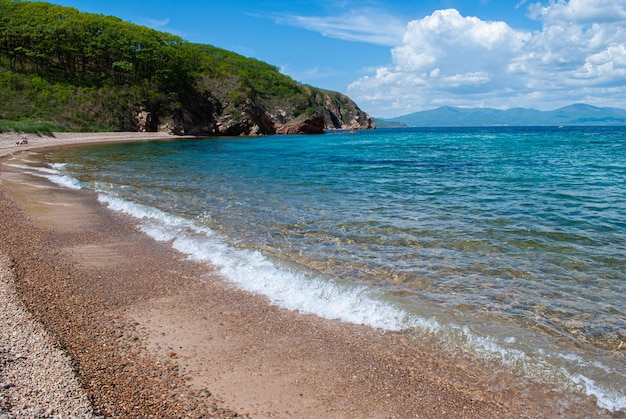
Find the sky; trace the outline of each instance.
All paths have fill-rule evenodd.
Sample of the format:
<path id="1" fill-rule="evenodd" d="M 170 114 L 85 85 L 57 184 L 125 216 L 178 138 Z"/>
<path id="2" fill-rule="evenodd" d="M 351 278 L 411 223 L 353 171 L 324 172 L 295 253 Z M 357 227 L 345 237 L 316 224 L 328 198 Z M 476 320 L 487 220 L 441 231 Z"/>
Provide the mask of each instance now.
<path id="1" fill-rule="evenodd" d="M 281 72 L 302 83 L 347 94 L 365 111 L 375 117 L 389 118 L 442 106 L 508 108 L 520 107 L 550 110 L 576 103 L 626 108 L 626 0 L 280 0 L 276 1 L 254 0 L 221 1 L 209 0 L 50 0 L 56 4 L 74 7 L 81 11 L 116 16 L 124 20 L 174 34 L 190 42 L 208 44 L 261 60 L 280 68 Z"/>

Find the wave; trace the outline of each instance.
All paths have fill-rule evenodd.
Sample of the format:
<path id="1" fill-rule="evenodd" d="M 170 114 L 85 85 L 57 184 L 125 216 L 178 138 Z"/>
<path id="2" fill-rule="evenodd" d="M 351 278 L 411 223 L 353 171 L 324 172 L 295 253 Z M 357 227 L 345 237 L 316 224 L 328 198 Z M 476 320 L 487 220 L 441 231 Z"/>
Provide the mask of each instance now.
<path id="1" fill-rule="evenodd" d="M 480 336 L 465 326 L 441 322 L 434 317 L 428 318 L 417 316 L 400 307 L 384 295 L 368 287 L 343 284 L 334 279 L 302 271 L 271 260 L 257 251 L 232 247 L 212 230 L 196 222 L 164 212 L 155 208 L 126 200 L 109 193 L 100 192 L 99 200 L 113 210 L 127 214 L 141 221 L 141 229 L 155 240 L 170 243 L 172 247 L 188 256 L 191 260 L 208 263 L 216 267 L 218 273 L 228 281 L 247 291 L 267 296 L 272 303 L 281 307 L 319 316 L 326 319 L 337 320 L 392 331 L 419 329 L 439 339 L 454 351 L 460 348 L 470 351 L 483 359 L 493 361 L 517 371 L 538 382 L 558 380 L 563 389 L 577 390 L 596 398 L 599 407 L 614 411 L 626 408 L 626 397 L 617 390 L 604 387 L 586 375 L 569 372 L 570 368 L 554 366 L 548 359 L 559 358 L 568 360 L 571 365 L 579 366 L 586 363 L 579 356 L 570 354 L 538 352 L 530 355 L 515 347 L 516 339 L 511 336 L 501 341 L 493 337 Z"/>
<path id="2" fill-rule="evenodd" d="M 45 178 L 57 185 L 62 187 L 79 190 L 83 188 L 82 182 L 75 178 L 62 173 L 61 170 L 64 166 L 63 164 L 57 165 L 53 165 L 49 168 L 45 167 L 39 167 L 16 164 L 7 164 L 7 166 L 13 167 L 35 176 Z"/>
<path id="3" fill-rule="evenodd" d="M 331 280 L 309 275 L 277 264 L 256 251 L 234 248 L 228 245 L 210 229 L 179 217 L 173 216 L 154 208 L 131 202 L 101 192 L 98 199 L 112 209 L 132 216 L 142 221 L 141 227 L 144 232 L 156 240 L 171 243 L 172 247 L 187 255 L 191 260 L 212 263 L 223 277 L 247 291 L 267 296 L 272 303 L 284 308 L 317 315 L 327 319 L 332 319 L 394 331 L 418 327 L 436 331 L 440 326 L 434 321 L 416 319 L 389 303 L 377 298 L 374 291 L 364 286 L 352 286 L 339 284 Z"/>
<path id="4" fill-rule="evenodd" d="M 519 372 L 535 381 L 556 384 L 559 388 L 579 391 L 595 398 L 599 407 L 615 412 L 626 409 L 626 397 L 619 385 L 608 386 L 591 378 L 603 374 L 591 372 L 608 368 L 583 359 L 579 355 L 538 348 L 520 348 L 521 337 L 497 338 L 434 316 L 421 316 L 407 309 L 384 292 L 367 286 L 344 283 L 337 279 L 288 265 L 278 260 L 273 260 L 255 250 L 240 248 L 230 245 L 217 233 L 202 223 L 202 217 L 192 220 L 140 203 L 120 197 L 113 191 L 114 185 L 86 184 L 65 173 L 65 164 L 54 164 L 50 168 L 12 165 L 31 174 L 45 178 L 60 186 L 73 189 L 90 188 L 98 192 L 98 199 L 112 210 L 127 214 L 138 220 L 143 231 L 157 241 L 166 242 L 192 260 L 211 264 L 223 278 L 244 290 L 266 296 L 275 305 L 328 319 L 369 326 L 391 331 L 418 329 L 436 338 L 453 351 L 469 351 L 486 360 L 493 361 Z"/>

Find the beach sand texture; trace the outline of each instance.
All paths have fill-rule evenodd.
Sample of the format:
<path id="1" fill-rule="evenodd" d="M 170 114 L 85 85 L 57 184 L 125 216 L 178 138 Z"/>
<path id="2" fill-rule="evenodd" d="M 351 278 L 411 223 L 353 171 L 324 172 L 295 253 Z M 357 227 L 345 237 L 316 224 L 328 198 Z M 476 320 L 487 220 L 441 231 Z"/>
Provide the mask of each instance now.
<path id="1" fill-rule="evenodd" d="M 27 346 L 16 350 L 17 341 L 10 334 L 0 342 L 0 417 L 36 409 L 37 417 L 295 417 L 302 418 L 429 417 L 499 418 L 504 417 L 620 417 L 599 410 L 591 398 L 572 397 L 491 368 L 467 357 L 451 354 L 424 338 L 331 321 L 270 306 L 266 298 L 240 291 L 212 272 L 209 266 L 192 263 L 163 243 L 157 243 L 139 231 L 132 221 L 103 207 L 91 191 L 65 189 L 29 175 L 18 168 L 0 164 L 0 246 L 2 278 L 0 296 L 14 292 L 17 305 L 1 304 L 0 329 L 30 335 L 47 344 L 31 355 Z M 9 163 L 28 150 L 90 142 L 173 139 L 164 133 L 110 133 L 106 134 L 57 134 L 53 137 L 28 136 L 28 146 L 15 146 L 20 134 L 4 134 L 0 140 L 0 155 Z M 18 359 L 25 359 L 51 379 L 50 388 L 64 388 L 62 400 L 48 400 L 28 382 L 9 375 L 9 366 Z M 6 310 L 20 311 L 40 328 L 32 330 L 10 321 L 16 316 Z M 51 367 L 53 358 L 62 360 Z"/>

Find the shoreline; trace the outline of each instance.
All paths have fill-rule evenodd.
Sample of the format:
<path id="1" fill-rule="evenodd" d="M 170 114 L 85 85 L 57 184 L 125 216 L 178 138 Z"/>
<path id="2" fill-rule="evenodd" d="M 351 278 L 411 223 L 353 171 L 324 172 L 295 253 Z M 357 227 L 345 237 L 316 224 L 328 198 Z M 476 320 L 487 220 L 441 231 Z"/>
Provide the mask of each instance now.
<path id="1" fill-rule="evenodd" d="M 8 223 L 2 225 L 3 242 L 0 253 L 10 256 L 15 270 L 18 295 L 58 341 L 72 359 L 79 382 L 92 401 L 96 412 L 107 416 L 180 415 L 184 417 L 249 415 L 253 417 L 527 417 L 587 416 L 622 417 L 599 410 L 590 398 L 573 403 L 555 392 L 506 373 L 493 372 L 490 367 L 464 357 L 451 355 L 424 338 L 330 321 L 277 308 L 261 297 L 238 290 L 210 272 L 210 267 L 190 262 L 173 250 L 155 242 L 137 230 L 133 222 L 102 207 L 91 192 L 66 190 L 29 177 L 19 171 L 3 167 L 0 173 L 0 205 Z M 152 133 L 58 135 L 55 139 L 30 140 L 27 146 L 14 146 L 3 137 L 0 154 L 74 144 L 183 138 L 165 134 L 155 139 Z"/>
<path id="2" fill-rule="evenodd" d="M 199 138 L 194 136 L 177 136 L 163 132 L 108 132 L 76 133 L 54 132 L 49 135 L 45 134 L 27 134 L 11 132 L 0 133 L 0 158 L 19 152 L 38 149 L 62 147 L 77 145 L 96 144 L 161 140 L 180 140 L 184 139 Z M 25 139 L 28 141 L 28 144 L 20 145 L 15 144 Z"/>

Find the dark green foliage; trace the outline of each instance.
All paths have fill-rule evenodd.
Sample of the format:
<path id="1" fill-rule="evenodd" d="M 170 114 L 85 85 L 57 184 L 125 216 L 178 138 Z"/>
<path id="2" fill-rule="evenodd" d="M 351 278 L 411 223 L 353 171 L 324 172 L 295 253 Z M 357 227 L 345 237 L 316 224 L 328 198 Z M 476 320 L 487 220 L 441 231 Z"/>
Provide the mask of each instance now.
<path id="1" fill-rule="evenodd" d="M 80 86 L 59 82 L 51 82 L 37 75 L 29 75 L 0 70 L 0 120 L 47 120 L 55 126 L 57 131 L 73 130 L 86 131 L 119 130 L 134 130 L 136 123 L 132 118 L 136 103 L 143 102 L 146 92 L 140 88 L 129 86 L 122 88 L 112 86 L 96 87 Z"/>
<path id="2" fill-rule="evenodd" d="M 82 13 L 75 9 L 51 5 L 47 3 L 0 0 L 0 86 L 1 92 L 0 119 L 19 120 L 25 118 L 40 118 L 53 121 L 56 127 L 77 130 L 131 130 L 136 128 L 135 113 L 140 109 L 149 107 L 152 112 L 161 112 L 177 103 L 179 92 L 193 90 L 191 72 L 194 62 L 189 49 L 183 47 L 184 41 L 178 37 L 122 21 L 118 18 Z"/>
<path id="3" fill-rule="evenodd" d="M 35 120 L 9 121 L 4 121 L 0 120 L 0 132 L 12 131 L 19 132 L 35 134 L 50 134 L 53 132 L 59 132 L 60 130 L 50 122 Z"/>
<path id="4" fill-rule="evenodd" d="M 275 66 L 207 45 L 189 43 L 176 36 L 126 22 L 114 17 L 84 13 L 72 8 L 57 6 L 42 2 L 22 2 L 15 0 L 0 0 L 0 120 L 47 120 L 60 130 L 138 130 L 137 113 L 146 110 L 151 116 L 150 130 L 157 130 L 159 124 L 166 123 L 182 132 L 215 133 L 217 118 L 226 114 L 238 119 L 281 108 L 281 118 L 292 119 L 302 114 L 311 115 L 326 108 L 323 97 L 327 92 L 300 84 L 280 73 Z"/>
<path id="5" fill-rule="evenodd" d="M 9 0 L 0 0 L 0 54 L 11 71 L 35 73 L 54 81 L 61 80 L 87 86 L 100 86 L 106 84 L 123 84 L 132 79 L 134 83 L 149 81 L 159 85 L 179 82 L 184 79 L 191 63 L 184 55 L 185 50 L 176 47 L 184 42 L 178 37 L 126 22 L 114 17 L 81 13 L 72 8 L 56 6 L 40 2 L 20 2 Z"/>
<path id="6" fill-rule="evenodd" d="M 252 58 L 247 58 L 232 52 L 201 44 L 186 44 L 185 47 L 192 51 L 192 55 L 200 58 L 196 63 L 198 72 L 215 82 L 219 84 L 221 80 L 232 78 L 237 79 L 237 85 L 232 88 L 225 97 L 231 104 L 239 104 L 249 98 L 259 101 L 268 108 L 275 106 L 279 103 L 289 102 L 292 106 L 307 109 L 310 105 L 310 94 L 304 86 L 287 76 L 280 73 L 277 67 Z"/>

